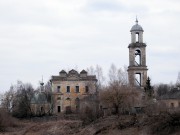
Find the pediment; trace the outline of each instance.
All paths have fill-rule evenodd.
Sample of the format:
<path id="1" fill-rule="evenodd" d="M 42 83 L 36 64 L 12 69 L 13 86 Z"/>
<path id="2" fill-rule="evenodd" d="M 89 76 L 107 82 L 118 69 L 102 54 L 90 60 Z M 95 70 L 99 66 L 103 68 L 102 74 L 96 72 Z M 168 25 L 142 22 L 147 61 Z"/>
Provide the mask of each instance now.
<path id="1" fill-rule="evenodd" d="M 68 75 L 67 80 L 77 80 L 81 79 L 77 76 L 73 75 L 69 76 Z"/>

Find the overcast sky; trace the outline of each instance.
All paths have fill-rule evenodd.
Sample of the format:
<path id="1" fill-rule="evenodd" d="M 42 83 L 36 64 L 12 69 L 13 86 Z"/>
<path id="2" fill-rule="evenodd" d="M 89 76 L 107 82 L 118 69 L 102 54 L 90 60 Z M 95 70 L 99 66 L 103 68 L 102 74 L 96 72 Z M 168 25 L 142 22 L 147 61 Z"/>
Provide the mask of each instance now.
<path id="1" fill-rule="evenodd" d="M 44 76 L 44 82 L 48 81 L 52 75 L 58 75 L 59 71 L 63 69 L 69 69 L 78 67 L 79 71 L 88 67 L 99 65 L 103 68 L 104 74 L 106 75 L 111 64 L 113 63 L 118 67 L 128 66 L 128 45 L 130 42 L 130 29 L 135 23 L 136 14 L 138 16 L 139 24 L 144 28 L 144 40 L 147 45 L 147 58 L 148 74 L 151 78 L 153 84 L 161 82 L 163 83 L 176 82 L 177 76 L 180 69 L 180 0 L 1 0 L 0 5 L 0 88 L 1 92 L 8 90 L 11 84 L 15 84 L 17 80 L 19 80 L 32 83 L 36 88 L 42 75 Z"/>

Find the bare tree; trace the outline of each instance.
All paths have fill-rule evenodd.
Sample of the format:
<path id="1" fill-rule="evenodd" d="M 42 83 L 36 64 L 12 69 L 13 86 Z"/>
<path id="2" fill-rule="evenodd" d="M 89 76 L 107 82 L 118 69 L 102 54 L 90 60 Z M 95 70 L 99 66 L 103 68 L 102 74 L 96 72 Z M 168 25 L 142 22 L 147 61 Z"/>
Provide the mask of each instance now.
<path id="1" fill-rule="evenodd" d="M 176 85 L 179 89 L 180 87 L 180 73 L 179 71 L 176 83 Z"/>
<path id="2" fill-rule="evenodd" d="M 121 86 L 117 83 L 116 83 L 112 84 L 113 85 L 107 87 L 106 90 L 102 91 L 100 95 L 100 97 L 101 101 L 105 103 L 106 105 L 107 103 L 109 107 L 110 106 L 114 108 L 115 108 L 115 113 L 118 114 L 121 112 L 130 111 L 131 108 L 136 105 L 136 104 L 139 100 L 140 95 L 140 91 L 136 89 L 132 88 L 128 86 Z"/>
<path id="3" fill-rule="evenodd" d="M 95 68 L 92 66 L 88 68 L 87 69 L 88 74 L 92 75 L 96 75 L 96 77 L 98 81 L 96 85 L 98 85 L 95 87 L 99 90 L 101 90 L 102 89 L 104 84 L 105 78 L 103 74 L 103 70 L 101 66 L 97 65 L 96 66 Z"/>
<path id="4" fill-rule="evenodd" d="M 115 108 L 115 113 L 119 114 L 120 110 L 122 111 L 129 110 L 134 104 L 140 94 L 140 91 L 137 90 L 128 86 L 127 76 L 126 71 L 127 70 L 117 69 L 115 65 L 112 64 L 109 71 L 109 84 L 104 91 L 102 91 L 100 95 L 101 99 L 101 101 L 105 103 L 105 104 L 109 104 Z"/>
<path id="5" fill-rule="evenodd" d="M 3 95 L 4 94 L 0 94 L 0 109 L 2 107 Z"/>
<path id="6" fill-rule="evenodd" d="M 44 86 L 44 91 L 46 95 L 48 103 L 49 102 L 51 102 L 52 94 L 52 89 L 51 82 L 49 80 Z"/>
<path id="7" fill-rule="evenodd" d="M 3 96 L 1 106 L 2 104 L 2 108 L 3 108 L 8 112 L 10 113 L 10 111 L 11 113 L 14 106 L 13 102 L 15 98 L 16 89 L 15 89 L 13 85 L 12 84 L 9 90 L 10 91 L 5 92 L 5 94 Z"/>
<path id="8" fill-rule="evenodd" d="M 19 117 L 26 117 L 31 115 L 31 110 L 30 103 L 33 93 L 34 90 L 31 84 L 27 83 L 25 84 L 18 80 L 16 85 L 12 85 L 8 91 L 4 94 L 4 98 L 2 104 L 2 105 L 8 112 L 13 114 L 14 116 Z"/>
<path id="9" fill-rule="evenodd" d="M 91 66 L 86 69 L 89 75 L 95 75 L 95 68 L 92 66 Z"/>
<path id="10" fill-rule="evenodd" d="M 16 96 L 14 100 L 13 101 L 15 105 L 13 108 L 13 111 L 12 112 L 14 116 L 19 117 L 27 117 L 32 115 L 31 108 L 31 97 L 32 99 L 34 89 L 33 88 L 31 84 L 29 83 L 24 83 L 19 81 L 17 84 L 17 91 L 15 96 Z"/>
<path id="11" fill-rule="evenodd" d="M 96 70 L 95 71 L 98 82 L 97 83 L 97 88 L 101 90 L 103 87 L 103 83 L 104 85 L 105 78 L 103 74 L 103 70 L 102 67 L 101 67 L 98 65 L 96 65 Z"/>
<path id="12" fill-rule="evenodd" d="M 52 89 L 51 82 L 49 81 L 45 84 L 44 89 L 44 91 L 47 99 L 47 103 L 50 103 L 51 105 L 51 107 L 50 107 L 48 112 L 46 113 L 51 114 L 53 113 L 54 104 L 53 100 L 54 102 L 53 97 Z"/>
<path id="13" fill-rule="evenodd" d="M 124 67 L 124 71 L 122 68 L 117 69 L 115 65 L 113 64 L 112 64 L 109 71 L 109 84 L 117 82 L 120 84 L 118 85 L 128 85 L 128 80 L 126 67 Z"/>
<path id="14" fill-rule="evenodd" d="M 167 84 L 160 84 L 155 86 L 156 90 L 157 96 L 161 96 L 167 94 L 170 90 L 171 89 L 169 85 Z"/>

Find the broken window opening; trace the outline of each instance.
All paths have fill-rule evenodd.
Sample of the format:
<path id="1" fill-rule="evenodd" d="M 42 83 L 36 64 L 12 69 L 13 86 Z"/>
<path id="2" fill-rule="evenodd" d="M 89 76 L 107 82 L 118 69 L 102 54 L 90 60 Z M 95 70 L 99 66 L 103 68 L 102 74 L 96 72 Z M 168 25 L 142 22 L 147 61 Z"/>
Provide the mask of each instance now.
<path id="1" fill-rule="evenodd" d="M 70 86 L 67 86 L 67 93 L 70 93 Z"/>
<path id="2" fill-rule="evenodd" d="M 171 103 L 171 108 L 174 108 L 174 103 Z"/>
<path id="3" fill-rule="evenodd" d="M 41 113 L 44 109 L 41 105 Z"/>
<path id="4" fill-rule="evenodd" d="M 57 96 L 57 100 L 61 100 L 61 99 L 60 95 L 58 98 Z"/>
<path id="5" fill-rule="evenodd" d="M 141 65 L 141 51 L 139 50 L 135 50 L 135 66 L 137 66 Z"/>
<path id="6" fill-rule="evenodd" d="M 57 106 L 59 107 L 56 109 L 58 109 L 58 113 L 62 112 L 61 111 L 61 106 Z"/>
<path id="7" fill-rule="evenodd" d="M 87 86 L 85 86 L 85 92 L 88 93 L 89 91 L 89 87 Z"/>
<path id="8" fill-rule="evenodd" d="M 57 87 L 57 92 L 59 93 L 60 92 L 60 88 L 62 87 L 58 86 Z"/>
<path id="9" fill-rule="evenodd" d="M 136 42 L 137 43 L 139 43 L 139 33 L 137 33 L 135 34 Z"/>
<path id="10" fill-rule="evenodd" d="M 81 92 L 79 90 L 79 86 L 76 86 L 76 93 L 77 93 Z"/>
<path id="11" fill-rule="evenodd" d="M 68 97 L 68 98 L 65 99 L 71 101 L 69 100 L 72 100 Z"/>
<path id="12" fill-rule="evenodd" d="M 136 73 L 135 76 L 135 85 L 139 87 L 141 87 L 141 74 L 140 73 Z"/>

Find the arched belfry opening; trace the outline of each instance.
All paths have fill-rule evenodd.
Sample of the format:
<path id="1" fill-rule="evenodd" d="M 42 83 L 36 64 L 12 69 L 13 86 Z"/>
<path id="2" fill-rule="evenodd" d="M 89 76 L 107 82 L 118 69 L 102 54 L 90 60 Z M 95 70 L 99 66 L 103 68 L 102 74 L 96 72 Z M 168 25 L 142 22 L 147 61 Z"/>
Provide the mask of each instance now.
<path id="1" fill-rule="evenodd" d="M 141 78 L 141 73 L 136 73 L 135 76 L 135 86 L 140 87 L 141 87 L 142 84 L 140 83 L 142 83 Z"/>
<path id="2" fill-rule="evenodd" d="M 146 45 L 147 44 L 143 43 L 143 34 L 144 30 L 143 29 L 138 23 L 137 17 L 136 19 L 136 24 L 132 26 L 131 31 L 130 29 L 131 35 L 131 42 L 128 47 L 129 49 L 129 60 L 128 75 L 129 83 L 131 86 L 140 87 L 142 88 L 145 87 L 147 78 L 147 69 L 148 71 L 146 64 Z"/>
<path id="3" fill-rule="evenodd" d="M 140 42 L 139 41 L 139 33 L 137 31 L 135 35 L 136 38 L 135 39 L 136 43 Z"/>
<path id="4" fill-rule="evenodd" d="M 135 58 L 135 66 L 140 66 L 141 64 L 141 51 L 139 49 L 135 50 L 135 54 L 134 52 Z"/>

